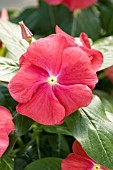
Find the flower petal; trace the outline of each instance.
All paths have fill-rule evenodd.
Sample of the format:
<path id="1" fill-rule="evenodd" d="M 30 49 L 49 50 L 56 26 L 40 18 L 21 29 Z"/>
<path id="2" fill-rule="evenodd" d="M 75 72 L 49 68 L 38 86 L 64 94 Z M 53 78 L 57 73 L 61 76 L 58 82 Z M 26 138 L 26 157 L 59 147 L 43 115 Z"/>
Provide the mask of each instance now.
<path id="1" fill-rule="evenodd" d="M 48 74 L 45 70 L 42 69 L 32 65 L 31 67 L 30 64 L 27 68 L 27 66 L 23 66 L 12 79 L 9 83 L 8 85 L 9 91 L 12 97 L 17 101 L 21 103 L 25 103 L 30 100 L 30 99 L 37 89 L 40 85 L 41 83 L 46 82 L 47 82 L 47 79 L 49 75 Z"/>
<path id="2" fill-rule="evenodd" d="M 9 140 L 8 135 L 5 131 L 4 129 L 0 129 L 0 156 L 1 158 L 3 154 L 6 150 L 9 144 Z"/>
<path id="3" fill-rule="evenodd" d="M 68 85 L 81 84 L 89 86 L 92 90 L 95 86 L 95 85 L 98 81 L 96 74 L 91 65 L 91 63 L 88 54 L 86 53 L 78 47 L 69 47 L 71 48 L 67 48 L 64 52 L 62 64 L 60 72 L 58 78 L 58 82 L 63 85 Z"/>
<path id="4" fill-rule="evenodd" d="M 74 9 L 80 9 L 78 8 L 82 9 L 80 8 L 86 8 L 90 6 L 98 0 L 63 0 L 63 3 L 72 11 L 76 10 Z"/>
<path id="5" fill-rule="evenodd" d="M 73 152 L 78 155 L 85 158 L 90 159 L 90 158 L 83 149 L 79 142 L 76 140 L 75 140 L 72 147 Z"/>
<path id="6" fill-rule="evenodd" d="M 57 97 L 60 102 L 64 107 L 66 111 L 66 116 L 72 113 L 77 110 L 77 109 L 81 107 L 85 107 L 91 102 L 92 98 L 92 93 L 89 87 L 85 85 L 81 85 L 77 84 L 79 85 L 66 86 L 62 85 L 58 85 L 54 86 L 53 92 L 54 91 L 56 97 Z"/>
<path id="7" fill-rule="evenodd" d="M 57 5 L 61 3 L 62 3 L 63 0 L 45 0 L 45 2 L 46 2 L 53 5 Z"/>
<path id="8" fill-rule="evenodd" d="M 67 158 L 63 160 L 61 166 L 62 166 L 62 170 L 91 170 L 93 166 L 91 162 L 89 161 L 91 160 L 85 160 L 85 158 L 81 157 L 78 155 L 76 155 L 72 153 L 73 154 L 69 154 Z"/>
<path id="9" fill-rule="evenodd" d="M 75 44 L 75 38 L 71 36 L 65 32 L 59 27 L 56 25 L 56 34 L 60 34 L 64 36 L 65 36 L 65 37 L 69 43 L 71 47 L 72 46 L 76 46 L 78 44 Z"/>
<path id="10" fill-rule="evenodd" d="M 98 71 L 101 66 L 103 62 L 103 56 L 101 52 L 97 50 L 93 49 L 90 49 L 82 47 L 80 48 L 85 51 L 85 52 L 89 54 L 89 56 L 92 66 L 95 71 Z"/>
<path id="11" fill-rule="evenodd" d="M 57 34 L 53 35 L 52 35 L 45 38 L 42 38 L 32 43 L 28 49 L 26 53 L 26 56 L 31 63 L 37 66 L 46 70 L 50 75 L 54 75 L 54 76 L 58 74 L 61 66 L 62 56 L 64 49 L 68 47 L 69 45 L 65 37 L 61 35 L 55 35 Z"/>
<path id="12" fill-rule="evenodd" d="M 62 123 L 63 120 L 65 116 L 65 111 L 64 107 L 60 104 L 58 100 L 54 95 L 53 91 L 52 90 L 52 86 L 51 86 L 47 84 L 43 84 L 45 85 L 41 85 L 37 91 L 33 96 L 27 103 L 23 104 L 18 104 L 17 108 L 16 108 L 19 113 L 23 115 L 27 116 L 31 118 L 37 122 L 42 124 L 49 125 L 58 124 Z"/>
<path id="13" fill-rule="evenodd" d="M 8 146 L 9 142 L 9 138 L 8 137 L 9 133 L 13 130 L 15 130 L 15 127 L 13 122 L 12 121 L 13 118 L 12 117 L 11 112 L 10 114 L 9 110 L 2 106 L 0 106 L 0 158 L 6 150 Z"/>
<path id="14" fill-rule="evenodd" d="M 80 39 L 84 47 L 89 48 L 91 48 L 90 42 L 88 38 L 87 33 L 86 35 L 83 31 L 80 35 Z"/>

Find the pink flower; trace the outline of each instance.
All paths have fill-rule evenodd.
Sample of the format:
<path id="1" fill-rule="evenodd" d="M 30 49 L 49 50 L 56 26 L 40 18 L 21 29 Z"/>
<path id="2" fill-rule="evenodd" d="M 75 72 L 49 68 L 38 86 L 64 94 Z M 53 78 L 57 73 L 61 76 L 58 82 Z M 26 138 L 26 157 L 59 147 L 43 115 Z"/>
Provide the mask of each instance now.
<path id="1" fill-rule="evenodd" d="M 104 70 L 105 75 L 109 78 L 109 79 L 113 84 L 113 66 L 110 67 Z"/>
<path id="2" fill-rule="evenodd" d="M 79 108 L 87 106 L 92 100 L 92 94 L 91 89 L 94 89 L 95 85 L 98 80 L 95 72 L 92 68 L 91 63 L 88 56 L 84 51 L 77 47 L 70 47 L 70 45 L 64 36 L 56 34 L 45 38 L 42 38 L 32 43 L 29 47 L 26 53 L 21 57 L 20 62 L 20 68 L 18 72 L 12 79 L 9 83 L 9 90 L 12 96 L 15 100 L 19 102 L 18 106 L 16 108 L 19 113 L 27 116 L 39 123 L 47 125 L 60 124 L 64 121 L 64 118 Z"/>
<path id="3" fill-rule="evenodd" d="M 62 3 L 68 7 L 71 11 L 73 11 L 77 9 L 86 8 L 90 6 L 95 3 L 96 3 L 97 0 L 45 0 L 46 2 L 53 5 L 57 5 L 61 3 Z"/>
<path id="4" fill-rule="evenodd" d="M 101 52 L 95 49 L 91 49 L 90 41 L 89 40 L 87 34 L 83 33 L 80 34 L 80 40 L 78 43 L 77 39 L 71 36 L 66 33 L 60 28 L 57 26 L 56 27 L 56 33 L 59 34 L 64 35 L 69 43 L 70 43 L 70 46 L 74 46 L 78 47 L 77 46 L 79 47 L 88 54 L 91 61 L 92 66 L 95 71 L 99 71 L 98 70 L 102 64 L 103 62 L 103 56 Z"/>
<path id="5" fill-rule="evenodd" d="M 13 118 L 12 117 L 11 112 L 10 114 L 9 110 L 2 106 L 0 106 L 0 158 L 6 150 L 9 144 L 9 140 L 8 136 L 12 130 L 15 130 L 15 127 L 13 122 L 12 121 Z"/>
<path id="6" fill-rule="evenodd" d="M 78 141 L 76 140 L 74 143 L 72 148 L 73 152 L 74 153 L 69 154 L 66 159 L 63 160 L 61 166 L 62 166 L 62 170 L 107 170 L 107 169 L 97 163 L 93 160 L 87 155 Z"/>

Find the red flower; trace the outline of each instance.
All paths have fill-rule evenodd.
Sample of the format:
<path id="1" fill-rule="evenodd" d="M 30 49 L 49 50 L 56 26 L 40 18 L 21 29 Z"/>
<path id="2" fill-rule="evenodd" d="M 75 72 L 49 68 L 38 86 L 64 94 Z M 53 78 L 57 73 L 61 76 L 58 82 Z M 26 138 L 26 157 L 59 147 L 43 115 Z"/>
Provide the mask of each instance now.
<path id="1" fill-rule="evenodd" d="M 77 9 L 86 8 L 90 6 L 96 2 L 98 0 L 45 0 L 46 2 L 53 5 L 57 5 L 61 3 L 62 3 L 68 7 L 71 11 L 73 11 Z"/>
<path id="2" fill-rule="evenodd" d="M 20 68 L 18 72 L 9 83 L 9 90 L 12 96 L 15 100 L 19 102 L 19 103 L 16 109 L 19 113 L 27 116 L 39 123 L 48 125 L 59 124 L 63 122 L 65 117 L 81 107 L 85 107 L 91 102 L 92 98 L 92 94 L 91 89 L 93 89 L 98 80 L 95 71 L 91 68 L 91 63 L 88 56 L 84 51 L 77 47 L 68 47 L 70 46 L 68 42 L 64 36 L 56 34 L 45 38 L 42 38 L 32 43 L 29 47 L 26 53 L 21 57 L 20 62 Z"/>
<path id="3" fill-rule="evenodd" d="M 107 170 L 107 169 L 97 163 L 93 160 L 87 155 L 78 141 L 76 140 L 74 143 L 72 148 L 74 153 L 69 154 L 67 158 L 62 161 L 62 170 Z"/>
<path id="4" fill-rule="evenodd" d="M 77 39 L 71 36 L 66 33 L 60 28 L 57 26 L 56 27 L 56 33 L 59 34 L 64 35 L 69 43 L 70 43 L 70 46 L 74 46 L 79 47 L 88 54 L 89 57 L 91 61 L 92 66 L 95 71 L 99 71 L 98 70 L 102 64 L 103 62 L 103 56 L 101 52 L 97 50 L 93 49 L 91 49 L 90 41 L 89 40 L 87 34 L 83 33 L 80 34 L 80 40 L 78 43 Z"/>
<path id="5" fill-rule="evenodd" d="M 0 158 L 6 150 L 9 144 L 9 140 L 8 136 L 12 130 L 15 130 L 15 127 L 13 122 L 12 121 L 12 116 L 8 109 L 4 108 L 6 107 L 0 106 Z"/>
<path id="6" fill-rule="evenodd" d="M 110 67 L 104 70 L 105 75 L 109 78 L 109 79 L 113 84 L 113 66 Z"/>

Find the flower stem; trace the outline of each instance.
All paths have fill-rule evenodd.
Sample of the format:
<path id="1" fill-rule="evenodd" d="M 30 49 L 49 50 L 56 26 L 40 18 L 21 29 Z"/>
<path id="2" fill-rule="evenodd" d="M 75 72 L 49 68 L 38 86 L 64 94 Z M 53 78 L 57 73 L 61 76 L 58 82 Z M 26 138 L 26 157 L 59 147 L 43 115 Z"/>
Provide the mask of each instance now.
<path id="1" fill-rule="evenodd" d="M 41 159 L 41 158 L 40 145 L 39 140 L 39 136 L 36 137 L 37 150 L 38 154 L 38 158 Z"/>
<path id="2" fill-rule="evenodd" d="M 72 24 L 71 35 L 74 36 L 75 36 L 77 25 L 77 19 L 81 11 L 82 10 L 78 9 L 74 11 L 73 14 L 73 20 Z"/>

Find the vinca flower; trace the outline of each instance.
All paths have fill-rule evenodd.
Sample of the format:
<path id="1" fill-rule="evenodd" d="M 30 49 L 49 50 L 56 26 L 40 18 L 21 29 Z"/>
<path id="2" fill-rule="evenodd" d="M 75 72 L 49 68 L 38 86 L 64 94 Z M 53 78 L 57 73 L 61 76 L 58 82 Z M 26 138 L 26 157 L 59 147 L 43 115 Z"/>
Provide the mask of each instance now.
<path id="1" fill-rule="evenodd" d="M 98 81 L 97 76 L 95 71 L 92 67 L 88 54 L 78 47 L 71 47 L 67 40 L 65 36 L 57 34 L 51 35 L 45 38 L 42 38 L 34 42 L 29 46 L 28 50 L 24 53 L 20 59 L 20 68 L 16 75 L 13 77 L 8 86 L 11 96 L 19 103 L 16 108 L 17 112 L 23 115 L 27 116 L 31 118 L 37 122 L 42 124 L 49 125 L 59 124 L 63 123 L 65 117 L 69 115 L 78 109 L 78 108 L 85 107 L 91 102 L 92 98 L 92 90 L 95 86 Z"/>
<path id="2" fill-rule="evenodd" d="M 90 41 L 89 40 L 87 34 L 83 33 L 80 34 L 80 38 L 79 42 L 78 39 L 71 36 L 66 33 L 60 28 L 57 26 L 56 27 L 56 33 L 59 34 L 64 35 L 67 39 L 67 40 L 70 44 L 70 46 L 74 46 L 78 47 L 77 46 L 79 47 L 88 54 L 91 61 L 92 66 L 95 71 L 98 71 L 101 66 L 103 62 L 103 56 L 101 52 L 95 49 L 91 49 Z"/>
<path id="3" fill-rule="evenodd" d="M 0 106 L 0 158 L 6 150 L 9 144 L 9 140 L 8 136 L 12 130 L 15 130 L 15 127 L 13 122 L 12 121 L 13 118 L 12 117 L 11 112 L 10 114 L 9 110 L 2 106 Z"/>
<path id="4" fill-rule="evenodd" d="M 101 165 L 97 163 L 93 160 L 87 155 L 78 141 L 76 140 L 74 143 L 72 148 L 73 152 L 74 153 L 69 154 L 66 159 L 65 158 L 62 162 L 62 170 L 108 170 L 102 166 Z"/>
<path id="5" fill-rule="evenodd" d="M 77 9 L 87 8 L 88 7 L 95 3 L 96 3 L 97 0 L 45 0 L 46 2 L 52 5 L 57 5 L 61 3 L 62 3 L 68 7 L 71 11 L 73 11 Z"/>

